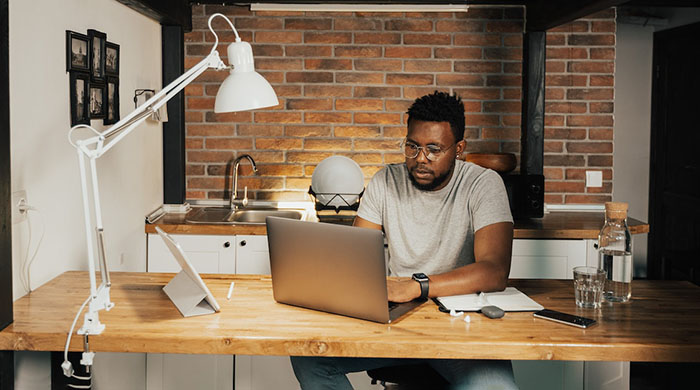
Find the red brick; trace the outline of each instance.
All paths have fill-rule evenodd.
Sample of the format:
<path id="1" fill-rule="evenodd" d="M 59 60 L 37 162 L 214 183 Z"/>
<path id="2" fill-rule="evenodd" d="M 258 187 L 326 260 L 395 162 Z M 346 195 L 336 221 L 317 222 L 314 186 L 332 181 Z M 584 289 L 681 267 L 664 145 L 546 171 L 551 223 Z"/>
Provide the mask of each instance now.
<path id="1" fill-rule="evenodd" d="M 390 31 L 399 31 L 403 32 L 410 31 L 432 31 L 433 27 L 433 23 L 431 20 L 401 19 L 397 19 L 395 20 L 389 20 L 384 23 L 385 30 Z"/>
<path id="2" fill-rule="evenodd" d="M 590 86 L 614 86 L 614 76 L 592 75 L 590 77 Z"/>
<path id="3" fill-rule="evenodd" d="M 326 31 L 322 32 L 304 32 L 304 42 L 307 43 L 317 44 L 319 43 L 342 44 L 352 43 L 352 33 L 333 33 Z"/>
<path id="4" fill-rule="evenodd" d="M 613 129 L 609 128 L 592 128 L 590 129 L 589 130 L 589 139 L 594 140 L 613 140 Z"/>
<path id="5" fill-rule="evenodd" d="M 386 110 L 389 111 L 395 111 L 406 112 L 407 110 L 413 102 L 412 100 L 385 100 L 386 104 Z"/>
<path id="6" fill-rule="evenodd" d="M 243 124 L 237 126 L 237 135 L 242 136 L 281 136 L 284 131 L 284 127 L 280 125 L 271 125 L 253 124 L 247 125 Z"/>
<path id="7" fill-rule="evenodd" d="M 184 41 L 186 44 L 189 43 L 203 43 L 204 41 L 204 32 L 200 31 L 192 31 L 184 34 Z"/>
<path id="8" fill-rule="evenodd" d="M 507 126 L 520 126 L 521 124 L 521 115 L 519 114 L 517 115 L 501 115 L 501 119 L 504 125 Z"/>
<path id="9" fill-rule="evenodd" d="M 261 70 L 259 72 L 261 76 L 262 76 L 272 85 L 285 83 L 284 82 L 284 72 L 265 71 Z"/>
<path id="10" fill-rule="evenodd" d="M 587 16 L 586 19 L 608 19 L 615 18 L 616 16 L 616 9 L 611 7 L 607 9 L 599 11 L 593 14 Z"/>
<path id="11" fill-rule="evenodd" d="M 484 58 L 487 59 L 510 60 L 522 60 L 522 49 L 518 48 L 484 48 Z"/>
<path id="12" fill-rule="evenodd" d="M 184 92 L 185 90 L 185 96 L 202 96 L 203 94 L 203 86 L 200 84 L 189 84 L 191 85 L 186 86 Z"/>
<path id="13" fill-rule="evenodd" d="M 203 163 L 219 163 L 223 161 L 227 161 L 231 159 L 231 151 L 186 151 L 186 158 L 188 163 L 198 162 Z"/>
<path id="14" fill-rule="evenodd" d="M 500 151 L 500 143 L 491 141 L 479 141 L 475 140 L 467 142 L 466 148 L 466 152 L 470 153 L 472 152 L 491 153 L 495 153 Z"/>
<path id="15" fill-rule="evenodd" d="M 354 119 L 355 123 L 360 124 L 388 124 L 392 125 L 401 123 L 401 117 L 399 114 L 385 113 L 354 113 Z"/>
<path id="16" fill-rule="evenodd" d="M 473 112 L 471 113 L 477 112 L 481 112 L 482 110 L 482 103 L 477 101 L 465 101 L 467 102 L 463 102 L 463 104 L 465 108 L 465 112 Z"/>
<path id="17" fill-rule="evenodd" d="M 582 75 L 563 74 L 565 75 L 546 75 L 546 86 L 586 86 L 587 80 L 587 76 Z"/>
<path id="18" fill-rule="evenodd" d="M 523 41 L 522 35 L 520 34 L 510 34 L 503 37 L 503 46 L 508 47 L 522 47 Z"/>
<path id="19" fill-rule="evenodd" d="M 352 87 L 348 86 L 330 85 L 304 85 L 304 96 L 313 97 L 348 97 L 352 96 Z"/>
<path id="20" fill-rule="evenodd" d="M 556 88 L 548 87 L 545 91 L 545 101 L 557 100 L 561 100 L 564 99 L 565 91 L 563 88 Z"/>
<path id="21" fill-rule="evenodd" d="M 480 47 L 493 46 L 500 46 L 502 34 L 455 34 L 454 43 L 455 46 L 476 46 Z"/>
<path id="22" fill-rule="evenodd" d="M 448 48 L 435 48 L 435 58 L 458 59 L 482 59 L 482 49 L 477 47 L 452 47 Z"/>
<path id="23" fill-rule="evenodd" d="M 464 99 L 485 100 L 492 100 L 499 99 L 501 94 L 500 89 L 496 88 L 455 88 L 455 92 Z"/>
<path id="24" fill-rule="evenodd" d="M 254 37 L 256 43 L 302 43 L 303 33 L 301 32 L 279 31 L 256 31 L 255 34 L 255 39 Z"/>
<path id="25" fill-rule="evenodd" d="M 331 46 L 319 46 L 306 45 L 302 46 L 285 46 L 285 56 L 290 57 L 330 57 L 332 52 Z"/>
<path id="26" fill-rule="evenodd" d="M 567 66 L 569 72 L 576 73 L 606 73 L 610 74 L 614 72 L 614 62 L 569 62 Z"/>
<path id="27" fill-rule="evenodd" d="M 401 140 L 366 140 L 356 139 L 354 142 L 354 150 L 361 150 L 384 151 L 398 151 L 400 148 Z"/>
<path id="28" fill-rule="evenodd" d="M 612 143 L 608 142 L 568 142 L 566 145 L 568 152 L 573 153 L 612 153 L 613 149 Z"/>
<path id="29" fill-rule="evenodd" d="M 505 139 L 515 140 L 520 139 L 521 133 L 521 129 L 517 128 L 497 127 L 499 128 L 486 128 L 482 129 L 482 139 L 496 139 L 507 140 Z"/>
<path id="30" fill-rule="evenodd" d="M 546 153 L 561 153 L 563 150 L 563 142 L 559 141 L 551 141 L 545 140 L 543 146 L 543 151 Z"/>
<path id="31" fill-rule="evenodd" d="M 405 126 L 384 126 L 383 135 L 384 138 L 403 138 L 406 136 L 407 130 Z"/>
<path id="32" fill-rule="evenodd" d="M 550 33 L 561 32 L 565 33 L 570 32 L 588 32 L 589 28 L 589 22 L 585 21 L 578 20 L 568 23 L 547 30 L 548 35 Z"/>
<path id="33" fill-rule="evenodd" d="M 382 73 L 349 72 L 345 72 L 341 73 L 336 73 L 336 77 L 335 82 L 345 84 L 380 84 L 384 83 L 384 74 Z"/>
<path id="34" fill-rule="evenodd" d="M 357 70 L 394 71 L 400 70 L 402 65 L 402 60 L 372 59 L 353 59 L 356 71 Z"/>
<path id="35" fill-rule="evenodd" d="M 571 115 L 567 117 L 566 124 L 572 127 L 576 126 L 591 127 L 608 127 L 613 126 L 614 122 L 612 115 Z"/>
<path id="36" fill-rule="evenodd" d="M 292 149 L 302 149 L 302 140 L 293 138 L 256 138 L 255 143 L 255 148 L 258 149 L 291 150 Z"/>
<path id="37" fill-rule="evenodd" d="M 247 17 L 239 17 L 235 19 L 234 24 L 237 29 L 246 30 L 279 30 L 283 28 L 283 19 L 277 18 L 269 18 Z"/>
<path id="38" fill-rule="evenodd" d="M 450 61 L 432 60 L 406 60 L 404 63 L 404 68 L 406 72 L 448 72 L 452 70 L 452 66 Z M 394 68 L 393 71 L 400 69 L 400 65 L 398 68 Z"/>
<path id="39" fill-rule="evenodd" d="M 563 196 L 558 194 L 546 194 L 545 192 L 545 197 L 544 199 L 545 203 L 550 204 L 562 204 L 563 202 Z"/>
<path id="40" fill-rule="evenodd" d="M 352 60 L 348 59 L 304 59 L 304 65 L 305 69 L 312 70 L 352 70 Z"/>
<path id="41" fill-rule="evenodd" d="M 369 44 L 373 45 L 392 44 L 401 44 L 401 33 L 382 33 L 374 32 L 370 33 L 362 32 L 363 33 L 355 32 L 354 35 L 354 44 Z"/>
<path id="42" fill-rule="evenodd" d="M 567 180 L 585 180 L 586 173 L 585 172 L 592 169 L 580 168 L 567 168 L 565 174 Z M 593 169 L 593 170 L 602 172 L 602 176 L 603 180 L 612 180 L 612 169 Z"/>
<path id="43" fill-rule="evenodd" d="M 566 42 L 566 35 L 564 34 L 556 33 L 552 33 L 548 31 L 546 35 L 546 43 L 547 47 L 564 45 Z"/>
<path id="44" fill-rule="evenodd" d="M 404 73 L 400 74 L 386 74 L 386 83 L 390 85 L 429 85 L 433 84 L 433 74 L 407 74 Z"/>
<path id="45" fill-rule="evenodd" d="M 586 187 L 586 193 L 601 193 L 608 194 L 612 193 L 612 183 L 610 182 L 604 182 L 601 187 Z"/>
<path id="46" fill-rule="evenodd" d="M 201 138 L 195 138 L 187 137 L 185 141 L 185 149 L 203 149 L 204 144 L 204 140 Z"/>
<path id="47" fill-rule="evenodd" d="M 251 16 L 254 14 L 248 8 L 242 7 L 233 7 L 221 5 L 215 5 L 206 5 L 204 13 L 206 15 L 210 15 L 214 13 L 221 13 L 230 18 L 233 18 L 237 16 Z M 222 18 L 215 19 L 220 24 L 222 28 L 228 27 L 228 25 Z M 205 17 L 204 21 L 208 20 Z"/>
<path id="48" fill-rule="evenodd" d="M 545 181 L 545 192 L 585 192 L 585 183 L 580 181 Z"/>
<path id="49" fill-rule="evenodd" d="M 309 126 L 305 125 L 303 126 L 289 125 L 285 127 L 285 136 L 302 137 L 309 137 L 330 136 L 331 132 L 330 126 Z"/>
<path id="50" fill-rule="evenodd" d="M 301 112 L 255 112 L 254 116 L 255 122 L 266 123 L 301 123 Z"/>
<path id="51" fill-rule="evenodd" d="M 220 188 L 224 187 L 225 182 L 223 177 L 211 178 L 213 177 L 205 178 L 196 177 L 194 178 L 187 178 L 187 188 Z"/>
<path id="52" fill-rule="evenodd" d="M 332 99 L 288 99 L 286 103 L 286 108 L 292 110 L 332 110 Z"/>
<path id="53" fill-rule="evenodd" d="M 286 72 L 286 81 L 290 83 L 329 83 L 333 82 L 333 72 L 312 71 L 310 72 Z"/>
<path id="54" fill-rule="evenodd" d="M 310 163 L 317 163 L 332 155 L 332 152 L 287 152 L 287 162 Z"/>
<path id="55" fill-rule="evenodd" d="M 376 126 L 335 126 L 334 131 L 334 135 L 337 137 L 368 138 L 375 138 L 381 136 L 380 128 Z"/>
<path id="56" fill-rule="evenodd" d="M 554 128 L 549 128 L 545 128 L 545 139 L 577 139 L 581 140 L 586 138 L 586 129 Z"/>
<path id="57" fill-rule="evenodd" d="M 550 155 L 544 154 L 544 165 L 549 167 L 558 166 L 585 166 L 585 157 L 581 155 Z"/>
<path id="58" fill-rule="evenodd" d="M 520 76 L 502 76 L 488 75 L 486 81 L 486 86 L 521 86 L 522 80 Z"/>
<path id="59" fill-rule="evenodd" d="M 252 140 L 249 138 L 207 138 L 206 141 L 206 150 L 214 150 L 218 149 L 229 150 L 252 149 Z"/>
<path id="60" fill-rule="evenodd" d="M 465 114 L 467 126 L 497 126 L 499 123 L 499 116 L 497 115 L 468 114 Z"/>
<path id="61" fill-rule="evenodd" d="M 334 30 L 353 30 L 376 31 L 381 30 L 383 24 L 380 20 L 354 17 L 348 18 L 336 18 L 334 25 Z"/>
<path id="62" fill-rule="evenodd" d="M 491 113 L 517 113 L 521 112 L 522 107 L 521 102 L 499 101 L 493 102 L 484 102 L 484 111 Z"/>
<path id="63" fill-rule="evenodd" d="M 187 136 L 230 136 L 234 135 L 235 131 L 235 126 L 226 124 L 218 125 L 210 125 L 206 124 L 202 125 L 188 123 L 186 133 L 187 131 Z"/>
<path id="64" fill-rule="evenodd" d="M 256 69 L 265 70 L 302 70 L 302 59 L 281 59 L 261 58 L 254 62 Z"/>
<path id="65" fill-rule="evenodd" d="M 594 32 L 612 32 L 612 33 L 616 32 L 616 25 L 615 21 L 592 21 L 591 24 L 591 31 Z"/>
<path id="66" fill-rule="evenodd" d="M 571 89 L 567 90 L 567 100 L 612 100 L 614 96 L 614 90 L 611 88 L 597 88 L 595 89 Z"/>
<path id="67" fill-rule="evenodd" d="M 615 48 L 592 48 L 590 49 L 591 59 L 611 60 L 615 60 Z"/>
<path id="68" fill-rule="evenodd" d="M 568 44 L 574 46 L 610 46 L 615 45 L 615 34 L 605 34 L 601 35 L 595 34 L 587 34 L 583 35 L 577 34 L 572 34 L 568 36 Z"/>
<path id="69" fill-rule="evenodd" d="M 587 113 L 587 103 L 560 102 L 554 103 L 545 103 L 545 112 L 552 113 Z"/>
<path id="70" fill-rule="evenodd" d="M 234 42 L 237 36 L 229 28 L 229 32 L 223 29 L 216 29 L 220 44 L 226 44 Z M 238 30 L 240 39 L 246 42 L 252 42 L 253 37 L 252 32 L 246 31 Z M 214 43 L 215 41 L 215 37 L 208 30 L 204 35 L 205 42 Z M 222 49 L 220 54 L 225 54 L 227 50 Z M 223 46 L 224 49 L 227 46 Z"/>
<path id="71" fill-rule="evenodd" d="M 284 28 L 287 30 L 330 30 L 332 26 L 332 19 L 324 18 L 290 18 L 285 20 L 285 24 Z"/>
<path id="72" fill-rule="evenodd" d="M 252 112 L 248 111 L 235 112 L 221 113 L 214 113 L 213 110 L 205 113 L 205 122 L 231 122 L 238 123 L 247 122 L 251 122 L 253 117 Z"/>
<path id="73" fill-rule="evenodd" d="M 214 103 L 215 99 L 207 97 L 188 97 L 186 100 L 187 104 L 186 105 L 186 109 L 192 110 L 199 109 L 211 109 L 214 107 Z"/>
<path id="74" fill-rule="evenodd" d="M 460 20 L 437 20 L 435 27 L 435 31 L 440 32 L 458 32 L 462 33 L 467 32 L 484 32 L 484 23 L 480 21 Z"/>
<path id="75" fill-rule="evenodd" d="M 522 21 L 491 21 L 486 23 L 486 32 L 490 32 L 507 33 L 509 32 L 514 33 L 520 33 L 524 32 L 523 23 Z"/>
<path id="76" fill-rule="evenodd" d="M 309 178 L 299 178 L 287 177 L 285 181 L 285 188 L 288 189 L 308 189 L 311 185 L 311 179 Z"/>
<path id="77" fill-rule="evenodd" d="M 307 138 L 304 142 L 304 150 L 350 150 L 352 146 L 352 141 L 343 139 L 311 139 Z"/>
<path id="78" fill-rule="evenodd" d="M 545 177 L 546 180 L 562 180 L 563 178 L 563 169 L 561 168 L 556 168 L 544 167 L 543 169 L 543 173 Z"/>
<path id="79" fill-rule="evenodd" d="M 204 117 L 202 112 L 186 111 L 185 114 L 185 119 L 186 123 L 193 123 L 202 122 L 202 121 Z"/>
<path id="80" fill-rule="evenodd" d="M 430 58 L 432 54 L 432 49 L 429 47 L 410 47 L 400 46 L 398 47 L 386 47 L 384 53 L 384 57 L 389 58 L 409 58 L 413 59 L 418 58 Z M 356 57 L 369 57 L 365 56 L 359 55 Z"/>
<path id="81" fill-rule="evenodd" d="M 595 167 L 613 167 L 613 159 L 612 155 L 588 155 L 588 166 Z"/>
<path id="82" fill-rule="evenodd" d="M 565 122 L 565 116 L 561 115 L 546 114 L 545 117 L 545 125 L 546 127 L 559 126 L 563 126 Z"/>
<path id="83" fill-rule="evenodd" d="M 521 98 L 521 89 L 519 88 L 503 88 L 503 99 L 512 100 L 520 100 Z"/>
<path id="84" fill-rule="evenodd" d="M 352 123 L 352 113 L 327 112 L 329 113 L 311 112 L 304 112 L 304 123 Z"/>
<path id="85" fill-rule="evenodd" d="M 570 47 L 554 47 L 546 49 L 546 58 L 551 59 L 588 59 L 588 53 L 587 49 L 582 48 Z"/>
<path id="86" fill-rule="evenodd" d="M 472 61 L 455 61 L 454 66 L 454 72 L 475 73 L 500 73 L 502 67 L 501 62 Z"/>
<path id="87" fill-rule="evenodd" d="M 205 172 L 204 165 L 187 164 L 186 167 L 186 175 L 193 176 L 199 176 L 204 175 Z"/>
<path id="88" fill-rule="evenodd" d="M 354 88 L 354 93 L 351 95 L 358 98 L 380 98 L 401 97 L 401 87 L 369 87 L 359 86 Z"/>
<path id="89" fill-rule="evenodd" d="M 451 45 L 451 35 L 447 34 L 403 34 L 403 43 L 407 45 Z"/>
<path id="90" fill-rule="evenodd" d="M 591 113 L 613 113 L 614 109 L 614 103 L 612 102 L 592 102 L 590 103 L 589 104 Z"/>
<path id="91" fill-rule="evenodd" d="M 193 191 L 187 190 L 186 193 L 186 199 L 206 199 L 206 192 L 204 191 Z"/>
<path id="92" fill-rule="evenodd" d="M 362 58 L 381 57 L 381 47 L 366 46 L 341 46 L 335 47 L 335 57 L 358 57 Z"/>
<path id="93" fill-rule="evenodd" d="M 335 105 L 335 110 L 347 110 L 370 111 L 379 111 L 384 109 L 383 101 L 379 99 L 337 99 Z"/>
<path id="94" fill-rule="evenodd" d="M 386 164 L 401 163 L 405 161 L 405 155 L 402 153 L 384 153 L 383 157 L 385 165 Z"/>
<path id="95" fill-rule="evenodd" d="M 245 153 L 251 155 L 257 163 L 275 163 L 284 162 L 284 153 L 281 151 L 248 151 Z"/>
<path id="96" fill-rule="evenodd" d="M 278 57 L 283 56 L 283 50 L 281 45 L 266 45 L 256 44 L 252 46 L 253 54 L 255 58 L 267 56 L 274 57 Z"/>
<path id="97" fill-rule="evenodd" d="M 303 168 L 301 165 L 289 164 L 258 164 L 257 166 L 260 176 L 301 176 L 303 173 Z"/>
<path id="98" fill-rule="evenodd" d="M 611 201 L 612 200 L 611 196 L 601 195 L 570 195 L 566 194 L 565 197 L 565 203 L 572 204 L 599 204 Z"/>
<path id="99" fill-rule="evenodd" d="M 566 68 L 566 64 L 562 61 L 558 61 L 548 60 L 545 66 L 547 74 L 548 73 L 562 73 L 564 72 Z"/>
<path id="100" fill-rule="evenodd" d="M 238 186 L 240 193 L 238 194 L 242 196 L 243 189 L 246 185 L 249 189 L 279 189 L 283 188 L 284 178 L 268 177 L 264 177 L 256 176 L 254 177 L 247 177 L 239 178 Z"/>

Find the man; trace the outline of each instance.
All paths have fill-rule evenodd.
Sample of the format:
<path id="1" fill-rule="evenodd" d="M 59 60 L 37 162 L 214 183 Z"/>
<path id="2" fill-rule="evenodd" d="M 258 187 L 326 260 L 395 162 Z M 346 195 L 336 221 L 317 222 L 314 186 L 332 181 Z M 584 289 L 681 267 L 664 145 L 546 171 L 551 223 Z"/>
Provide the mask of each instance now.
<path id="1" fill-rule="evenodd" d="M 456 159 L 467 146 L 463 138 L 465 125 L 464 107 L 459 97 L 438 91 L 417 99 L 409 109 L 408 130 L 404 143 L 405 163 L 388 165 L 373 177 L 367 187 L 353 226 L 384 230 L 389 246 L 389 274 L 406 278 L 388 281 L 388 296 L 390 301 L 403 302 L 421 298 L 504 290 L 509 273 L 513 231 L 513 223 L 503 182 L 496 172 Z M 385 359 L 292 357 L 292 365 L 303 390 L 351 388 L 345 373 L 416 362 L 415 359 Z M 428 363 L 457 389 L 516 389 L 510 361 L 490 361 L 427 359 Z M 415 273 L 427 274 L 427 279 Z"/>

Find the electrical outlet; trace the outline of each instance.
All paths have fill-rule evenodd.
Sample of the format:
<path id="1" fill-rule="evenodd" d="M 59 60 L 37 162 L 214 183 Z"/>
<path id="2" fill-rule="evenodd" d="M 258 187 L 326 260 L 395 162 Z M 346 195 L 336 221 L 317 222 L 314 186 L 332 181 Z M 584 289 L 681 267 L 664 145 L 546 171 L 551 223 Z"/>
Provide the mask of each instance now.
<path id="1" fill-rule="evenodd" d="M 19 206 L 22 202 L 27 203 L 27 195 L 25 190 L 21 190 L 12 193 L 12 223 L 14 224 L 22 222 L 26 219 L 26 211 L 20 213 Z"/>
<path id="2" fill-rule="evenodd" d="M 602 171 L 586 171 L 586 187 L 595 187 L 597 188 L 602 187 Z"/>

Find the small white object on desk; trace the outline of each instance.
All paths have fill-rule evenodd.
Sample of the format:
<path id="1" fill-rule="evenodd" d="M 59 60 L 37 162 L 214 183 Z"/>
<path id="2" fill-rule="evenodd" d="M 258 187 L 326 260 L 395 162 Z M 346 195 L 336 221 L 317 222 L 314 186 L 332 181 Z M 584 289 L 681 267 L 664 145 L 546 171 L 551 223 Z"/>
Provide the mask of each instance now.
<path id="1" fill-rule="evenodd" d="M 232 293 L 234 286 L 234 282 L 231 282 L 230 286 L 228 290 L 227 296 L 227 300 L 230 300 L 231 298 Z"/>
<path id="2" fill-rule="evenodd" d="M 455 309 L 451 309 L 450 312 L 450 316 L 454 317 L 458 317 L 462 315 L 464 313 L 460 311 L 456 311 Z"/>

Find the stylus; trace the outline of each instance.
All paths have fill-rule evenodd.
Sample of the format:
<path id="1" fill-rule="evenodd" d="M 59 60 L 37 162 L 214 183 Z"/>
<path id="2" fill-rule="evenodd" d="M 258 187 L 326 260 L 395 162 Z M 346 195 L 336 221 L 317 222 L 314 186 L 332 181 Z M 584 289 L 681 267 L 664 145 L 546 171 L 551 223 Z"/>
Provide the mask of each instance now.
<path id="1" fill-rule="evenodd" d="M 228 290 L 227 296 L 227 300 L 230 300 L 231 298 L 232 293 L 234 286 L 234 282 L 231 282 L 230 286 Z"/>

